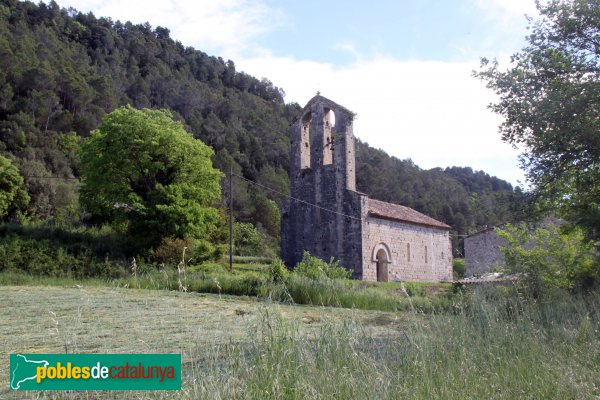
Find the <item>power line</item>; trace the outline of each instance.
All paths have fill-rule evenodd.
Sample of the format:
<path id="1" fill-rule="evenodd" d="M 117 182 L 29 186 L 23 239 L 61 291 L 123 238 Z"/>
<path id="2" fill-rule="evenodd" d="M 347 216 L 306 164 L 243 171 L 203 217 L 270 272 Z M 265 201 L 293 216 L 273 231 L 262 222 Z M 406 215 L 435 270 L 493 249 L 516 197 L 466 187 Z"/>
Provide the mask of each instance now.
<path id="1" fill-rule="evenodd" d="M 50 179 L 69 180 L 79 180 L 79 178 L 72 177 L 70 178 L 66 177 L 50 176 L 23 176 L 24 178 L 33 179 Z"/>
<path id="2" fill-rule="evenodd" d="M 343 216 L 352 219 L 362 221 L 362 218 L 360 218 L 326 208 L 286 194 L 257 182 L 231 172 L 231 176 L 235 176 L 247 182 L 279 195 L 309 206 L 331 213 Z M 70 180 L 79 180 L 79 178 L 72 177 L 72 178 L 67 177 L 49 176 L 23 176 L 24 178 L 33 179 L 47 179 Z M 461 237 L 466 237 L 471 235 L 460 235 L 451 233 L 450 236 Z"/>
<path id="3" fill-rule="evenodd" d="M 342 215 L 342 216 L 356 220 L 362 221 L 362 218 L 359 218 L 320 206 L 294 197 L 281 192 L 277 190 L 261 184 L 257 182 L 231 172 L 231 176 L 235 176 L 247 182 L 282 196 L 290 199 L 307 205 L 313 207 L 335 214 Z M 458 234 L 454 234 L 449 231 L 449 235 L 454 237 L 461 238 L 465 238 L 471 235 Z"/>
<path id="4" fill-rule="evenodd" d="M 317 208 L 330 213 L 341 215 L 348 218 L 356 220 L 362 221 L 362 218 L 359 218 L 333 210 L 311 203 L 301 199 L 299 199 L 276 190 L 236 174 L 232 173 L 230 174 L 250 183 L 277 194 L 293 200 L 307 205 L 313 207 Z"/>

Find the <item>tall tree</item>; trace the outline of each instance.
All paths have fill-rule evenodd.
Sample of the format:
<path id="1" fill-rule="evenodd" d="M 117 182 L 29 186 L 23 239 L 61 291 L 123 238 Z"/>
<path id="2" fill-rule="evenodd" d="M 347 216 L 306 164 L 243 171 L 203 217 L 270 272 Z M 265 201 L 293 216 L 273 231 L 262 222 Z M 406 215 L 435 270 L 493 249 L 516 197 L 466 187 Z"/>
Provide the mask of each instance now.
<path id="1" fill-rule="evenodd" d="M 504 141 L 519 146 L 524 150 L 521 161 L 537 198 L 550 207 L 560 210 L 564 216 L 573 222 L 587 228 L 591 236 L 600 237 L 600 2 L 585 0 L 551 0 L 544 3 L 537 1 L 537 7 L 541 16 L 536 20 L 530 19 L 531 34 L 527 38 L 528 45 L 513 56 L 510 69 L 501 70 L 497 61 L 482 60 L 481 70 L 475 74 L 499 95 L 499 102 L 491 105 L 491 109 L 505 118 L 500 130 Z"/>
<path id="2" fill-rule="evenodd" d="M 88 210 L 102 219 L 124 225 L 128 233 L 145 246 L 155 245 L 162 239 L 169 236 L 180 237 L 205 238 L 214 232 L 219 222 L 219 211 L 213 207 L 220 198 L 220 179 L 222 174 L 212 166 L 213 150 L 186 132 L 180 123 L 172 119 L 170 112 L 164 110 L 136 109 L 126 105 L 107 115 L 100 126 L 84 144 L 81 153 L 82 183 L 80 194 L 82 203 Z"/>
<path id="3" fill-rule="evenodd" d="M 0 218 L 19 210 L 25 209 L 30 199 L 28 194 L 23 188 L 24 181 L 17 167 L 7 158 L 0 155 Z"/>

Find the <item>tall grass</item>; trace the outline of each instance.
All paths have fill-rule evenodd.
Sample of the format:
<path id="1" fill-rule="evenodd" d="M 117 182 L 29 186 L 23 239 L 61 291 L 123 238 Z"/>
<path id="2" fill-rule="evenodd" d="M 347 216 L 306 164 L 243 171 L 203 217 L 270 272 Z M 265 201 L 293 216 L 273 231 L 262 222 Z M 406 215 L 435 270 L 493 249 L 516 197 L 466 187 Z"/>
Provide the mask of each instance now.
<path id="1" fill-rule="evenodd" d="M 343 279 L 331 279 L 324 277 L 317 279 L 309 278 L 304 276 L 292 274 L 282 283 L 270 286 L 268 293 L 272 298 L 281 301 L 290 301 L 297 304 L 308 304 L 313 305 L 388 311 L 402 311 L 415 310 L 421 312 L 432 312 L 436 310 L 449 309 L 453 308 L 453 299 L 445 294 L 433 296 L 426 295 L 424 291 L 413 290 L 413 295 L 409 295 L 408 291 L 402 288 L 402 284 L 397 283 L 394 289 L 380 285 L 364 284 L 360 282 Z"/>
<path id="2" fill-rule="evenodd" d="M 560 398 L 597 399 L 600 394 L 600 325 L 598 319 L 600 308 L 599 299 L 567 298 L 544 304 L 490 292 L 479 291 L 454 314 L 432 314 L 416 323 L 407 323 L 395 337 L 375 337 L 360 325 L 350 320 L 340 324 L 325 324 L 315 336 L 301 336 L 295 325 L 266 315 L 251 345 L 234 348 L 224 348 L 189 370 L 198 372 L 187 378 L 195 384 L 186 388 L 189 397 L 204 398 L 315 399 L 383 398 L 396 399 L 480 399 L 487 398 L 514 399 L 528 398 L 539 399 Z"/>
<path id="3" fill-rule="evenodd" d="M 60 326 L 74 348 L 121 352 L 158 351 L 182 353 L 183 386 L 181 392 L 32 392 L 10 393 L 11 398 L 99 398 L 306 399 L 597 399 L 600 394 L 600 299 L 597 295 L 573 297 L 568 295 L 546 296 L 543 302 L 493 288 L 464 293 L 452 312 L 423 314 L 418 312 L 372 313 L 387 320 L 398 319 L 379 330 L 382 320 L 369 318 L 370 313 L 311 309 L 252 302 L 220 301 L 214 296 L 210 302 L 198 302 L 199 297 L 181 293 L 69 289 L 53 293 L 61 299 L 50 299 L 61 306 Z M 46 319 L 30 306 L 19 313 L 26 321 L 16 320 L 22 330 L 34 325 L 33 336 L 22 335 L 13 341 L 14 329 L 6 325 L 0 340 L 33 349 L 56 344 L 58 339 L 49 337 L 43 329 Z M 38 304 L 31 299 L 40 295 L 34 291 L 22 290 L 14 303 Z M 321 317 L 317 322 L 305 321 L 303 316 L 308 311 Z M 80 329 L 89 324 L 103 331 L 96 335 Z M 131 321 L 151 326 L 134 330 Z M 207 338 L 214 328 L 216 324 L 219 334 Z M 88 298 L 87 306 L 81 306 L 81 298 Z M 205 325 L 193 326 L 194 322 L 204 321 Z M 94 325 L 99 318 L 104 322 Z"/>
<path id="4" fill-rule="evenodd" d="M 168 290 L 183 290 L 193 292 L 256 297 L 263 299 L 291 304 L 299 304 L 387 311 L 408 311 L 412 310 L 429 313 L 444 310 L 451 310 L 454 306 L 455 299 L 446 293 L 431 295 L 427 294 L 426 285 L 391 283 L 386 285 L 341 279 L 332 279 L 325 277 L 315 279 L 292 273 L 284 280 L 274 281 L 265 271 L 264 265 L 250 264 L 236 266 L 233 273 L 225 270 L 220 264 L 207 263 L 201 266 L 188 268 L 184 274 L 179 274 L 177 269 L 170 267 L 159 268 L 150 264 L 137 264 L 135 272 L 123 273 L 127 277 L 109 278 L 90 278 L 80 279 L 67 275 L 50 277 L 16 271 L 0 272 L 0 285 L 43 285 L 47 286 L 102 285 L 139 289 Z"/>
<path id="5" fill-rule="evenodd" d="M 331 279 L 324 277 L 317 279 L 310 278 L 300 275 L 292 274 L 283 281 L 274 282 L 266 274 L 250 270 L 238 271 L 232 274 L 218 267 L 201 270 L 194 270 L 186 272 L 186 281 L 184 285 L 188 291 L 219 294 L 252 296 L 279 302 L 287 303 L 387 311 L 403 311 L 413 310 L 427 313 L 453 309 L 455 300 L 447 294 L 433 295 L 426 295 L 424 290 L 415 290 L 413 284 L 412 295 L 408 295 L 408 291 L 393 290 L 377 285 L 370 285 L 344 279 Z M 140 274 L 139 276 L 112 280 L 114 286 L 142 289 L 155 289 L 178 290 L 178 278 L 176 272 L 172 270 L 148 271 Z"/>

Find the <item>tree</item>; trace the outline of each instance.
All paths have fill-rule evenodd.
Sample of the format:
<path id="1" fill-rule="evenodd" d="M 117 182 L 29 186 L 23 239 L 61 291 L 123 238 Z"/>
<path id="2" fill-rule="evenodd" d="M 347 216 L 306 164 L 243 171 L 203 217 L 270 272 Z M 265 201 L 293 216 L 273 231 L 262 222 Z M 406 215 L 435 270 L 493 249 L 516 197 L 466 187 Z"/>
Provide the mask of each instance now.
<path id="1" fill-rule="evenodd" d="M 600 12 L 600 2 L 585 0 L 551 0 L 544 4 L 537 2 L 540 17 L 537 21 L 529 20 L 532 33 L 527 37 L 527 46 L 513 56 L 511 68 L 501 71 L 498 62 L 482 59 L 482 71 L 474 73 L 499 95 L 499 102 L 490 106 L 492 110 L 506 118 L 500 128 L 503 140 L 524 149 L 521 161 L 536 198 L 551 207 L 559 210 L 568 220 L 587 228 L 588 233 L 596 238 L 600 236 Z"/>
<path id="2" fill-rule="evenodd" d="M 523 224 L 517 226 L 509 224 L 502 229 L 496 228 L 497 235 L 506 241 L 507 245 L 500 247 L 505 259 L 507 272 L 518 275 L 531 291 L 534 296 L 541 296 L 546 289 L 557 288 L 572 290 L 579 290 L 594 286 L 600 277 L 600 260 L 594 256 L 594 246 L 592 242 L 584 238 L 581 228 L 566 229 L 550 224 L 544 227 L 532 230 Z"/>
<path id="3" fill-rule="evenodd" d="M 18 210 L 25 209 L 29 202 L 30 198 L 28 194 L 23 188 L 24 181 L 17 167 L 7 158 L 0 155 L 0 218 L 4 217 L 9 214 Z"/>
<path id="4" fill-rule="evenodd" d="M 120 226 L 140 244 L 146 247 L 155 245 L 164 237 L 179 237 L 208 238 L 216 229 L 219 222 L 219 211 L 213 207 L 220 198 L 220 179 L 223 175 L 211 165 L 212 149 L 186 132 L 181 123 L 174 120 L 167 110 L 135 109 L 130 106 L 124 106 L 107 115 L 100 126 L 82 146 L 81 154 L 82 184 L 80 192 L 81 203 L 94 215 L 102 221 L 108 221 Z"/>

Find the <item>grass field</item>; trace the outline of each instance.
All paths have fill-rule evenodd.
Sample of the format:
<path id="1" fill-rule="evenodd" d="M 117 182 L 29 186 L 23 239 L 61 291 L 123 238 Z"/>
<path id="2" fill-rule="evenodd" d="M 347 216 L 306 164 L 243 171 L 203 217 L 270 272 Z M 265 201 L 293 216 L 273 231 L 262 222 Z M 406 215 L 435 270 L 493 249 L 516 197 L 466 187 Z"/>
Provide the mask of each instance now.
<path id="1" fill-rule="evenodd" d="M 0 372 L 2 387 L 0 398 L 8 397 L 8 353 L 157 353 L 168 352 L 181 353 L 184 365 L 191 363 L 201 363 L 206 354 L 215 354 L 225 347 L 239 346 L 257 339 L 254 335 L 268 319 L 273 318 L 296 329 L 301 336 L 315 336 L 325 324 L 339 324 L 346 320 L 358 320 L 373 337 L 392 337 L 397 335 L 401 321 L 411 317 L 382 312 L 371 312 L 328 308 L 270 304 L 248 297 L 223 296 L 171 291 L 143 290 L 102 287 L 96 281 L 93 286 L 58 287 L 54 286 L 0 286 L 0 347 L 1 351 Z"/>
<path id="2" fill-rule="evenodd" d="M 322 399 L 337 398 L 480 399 L 484 398 L 513 399 L 598 399 L 600 395 L 600 304 L 598 299 L 566 299 L 549 304 L 534 304 L 514 298 L 504 298 L 496 292 L 474 293 L 468 302 L 457 302 L 455 312 L 423 314 L 415 312 L 385 312 L 277 304 L 251 298 L 157 290 L 106 287 L 94 282 L 90 285 L 48 286 L 0 286 L 0 374 L 2 384 L 0 398 L 207 398 L 221 399 L 238 398 Z M 182 354 L 183 388 L 181 392 L 8 392 L 8 354 L 17 352 L 30 353 L 133 353 L 176 352 Z"/>

